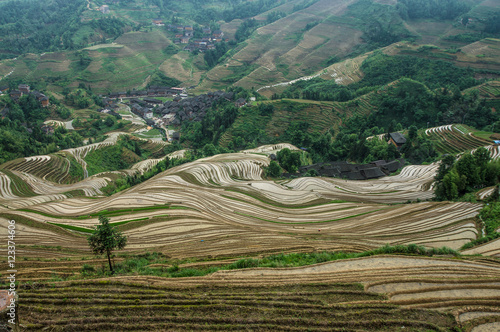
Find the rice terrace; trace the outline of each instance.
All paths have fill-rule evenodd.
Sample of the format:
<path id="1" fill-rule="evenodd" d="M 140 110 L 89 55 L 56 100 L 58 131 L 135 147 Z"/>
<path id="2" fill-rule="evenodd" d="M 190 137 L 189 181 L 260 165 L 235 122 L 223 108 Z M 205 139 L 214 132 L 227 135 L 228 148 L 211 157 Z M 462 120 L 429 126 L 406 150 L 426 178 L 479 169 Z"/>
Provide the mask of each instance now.
<path id="1" fill-rule="evenodd" d="M 0 331 L 338 331 L 500 332 L 500 4 L 490 0 L 185 0 L 87 0 L 30 2 L 0 1 Z"/>

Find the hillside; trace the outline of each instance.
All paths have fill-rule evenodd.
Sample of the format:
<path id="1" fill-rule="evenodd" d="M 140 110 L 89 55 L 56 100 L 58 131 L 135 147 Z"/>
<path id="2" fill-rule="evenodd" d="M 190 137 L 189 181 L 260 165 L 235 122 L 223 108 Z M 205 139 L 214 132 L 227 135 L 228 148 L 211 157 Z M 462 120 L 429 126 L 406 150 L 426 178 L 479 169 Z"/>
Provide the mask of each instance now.
<path id="1" fill-rule="evenodd" d="M 0 0 L 0 223 L 2 262 L 0 273 L 0 317 L 8 318 L 9 288 L 17 291 L 15 312 L 22 331 L 221 331 L 225 330 L 475 332 L 500 330 L 500 4 L 494 0 L 89 0 L 72 3 Z M 12 330 L 1 318 L 0 330 Z"/>
<path id="2" fill-rule="evenodd" d="M 134 306 L 149 306 L 145 330 L 161 326 L 237 326 L 249 322 L 265 329 L 294 320 L 295 314 L 301 313 L 301 323 L 313 318 L 315 330 L 353 328 L 380 330 L 403 324 L 419 331 L 497 323 L 497 287 L 493 281 L 498 273 L 498 240 L 473 248 L 489 257 L 466 257 L 454 251 L 479 236 L 481 229 L 476 218 L 482 207 L 479 203 L 422 201 L 433 196 L 432 183 L 439 165 L 408 166 L 398 175 L 370 181 L 351 181 L 329 178 L 301 178 L 276 182 L 263 178 L 262 166 L 269 165 L 268 155 L 290 146 L 283 144 L 234 153 L 217 155 L 171 168 L 144 182 L 110 197 L 79 198 L 50 191 L 47 181 L 27 181 L 35 196 L 19 197 L 13 189 L 32 176 L 20 172 L 14 186 L 10 173 L 3 174 L 2 194 L 0 226 L 7 228 L 7 219 L 14 219 L 22 231 L 16 235 L 16 245 L 22 249 L 23 260 L 17 263 L 20 294 L 25 299 L 20 306 L 21 322 L 33 330 L 51 326 L 78 326 L 84 329 L 111 329 L 109 319 L 120 326 L 134 329 L 137 323 L 134 315 L 122 316 Z M 109 278 L 100 266 L 104 260 L 92 258 L 85 238 L 100 215 L 106 215 L 128 238 L 128 246 L 115 260 L 119 276 Z M 74 190 L 83 190 L 93 183 L 111 181 L 109 172 L 72 185 Z M 191 318 L 200 305 L 211 310 L 211 318 Z M 334 326 L 330 320 L 318 319 L 327 305 L 331 314 L 340 315 Z M 90 320 L 75 313 L 106 311 L 106 320 L 99 315 Z M 365 319 L 352 321 L 348 309 L 366 312 Z M 47 317 L 47 311 L 59 310 L 70 322 Z M 254 311 L 257 303 L 259 308 L 270 306 L 276 309 L 262 320 L 260 311 Z M 447 253 L 457 258 L 407 256 L 419 253 L 426 256 Z M 227 317 L 226 305 L 238 305 L 239 309 Z M 135 290 L 146 283 L 149 288 L 138 297 Z M 291 283 L 295 286 L 290 293 L 281 288 Z M 293 308 L 294 315 L 284 313 L 282 308 Z M 302 294 L 300 304 L 294 300 L 298 293 Z M 167 307 L 171 315 L 160 314 Z M 185 291 L 190 291 L 190 299 L 185 298 Z M 90 197 L 97 194 L 86 191 Z"/>
<path id="3" fill-rule="evenodd" d="M 495 72 L 500 68 L 493 53 L 497 47 L 487 45 L 490 41 L 479 41 L 485 37 L 498 37 L 495 33 L 484 34 L 485 24 L 499 9 L 492 1 L 471 1 L 471 12 L 460 14 L 472 19 L 467 26 L 436 17 L 416 18 L 402 18 L 395 1 L 314 1 L 307 3 L 297 0 L 292 0 L 247 10 L 248 13 L 256 13 L 254 25 L 242 32 L 244 37 L 234 40 L 236 33 L 250 17 L 241 14 L 242 4 L 224 12 L 222 3 L 196 9 L 188 1 L 185 8 L 163 10 L 153 3 L 111 5 L 111 16 L 135 31 L 123 28 L 121 33 L 101 44 L 88 43 L 85 48 L 73 48 L 68 51 L 18 55 L 15 59 L 0 61 L 0 75 L 10 81 L 41 81 L 49 86 L 49 90 L 60 91 L 64 86 L 75 87 L 81 82 L 91 86 L 98 92 L 138 89 L 147 85 L 155 73 L 159 72 L 183 82 L 183 87 L 197 86 L 196 93 L 222 88 L 235 84 L 250 89 L 291 81 L 306 76 L 319 74 L 347 84 L 363 76 L 357 71 L 363 57 L 353 60 L 354 56 L 394 44 L 385 51 L 408 54 L 418 49 L 417 56 L 433 56 L 418 50 L 421 45 L 432 44 L 447 50 L 462 50 L 448 55 L 441 53 L 435 56 L 447 60 L 456 60 L 458 65 Z M 174 45 L 175 33 L 168 30 L 166 26 L 153 26 L 151 22 L 157 16 L 165 19 L 179 14 L 179 23 L 207 25 L 202 14 L 211 9 L 230 42 L 228 53 L 217 55 L 219 64 L 212 68 L 207 65 L 203 54 L 194 54 L 183 50 L 184 44 Z M 91 3 L 90 9 L 82 14 L 82 22 L 91 19 L 102 19 L 97 4 Z M 190 16 L 185 14 L 191 10 L 200 11 L 200 15 Z M 408 39 L 416 44 L 398 44 Z M 271 19 L 278 12 L 278 20 Z"/>
<path id="4" fill-rule="evenodd" d="M 368 3 L 364 3 L 364 7 L 360 10 L 361 2 L 353 1 L 319 1 L 309 7 L 256 30 L 245 46 L 229 58 L 220 66 L 210 71 L 207 76 L 207 81 L 201 87 L 207 87 L 213 84 L 235 83 L 246 88 L 257 88 L 282 81 L 288 81 L 322 72 L 328 62 L 337 62 L 345 57 L 355 55 L 367 50 L 379 48 L 410 36 L 419 45 L 433 44 L 445 48 L 459 48 L 468 43 L 463 40 L 455 41 L 458 37 L 453 37 L 471 33 L 476 40 L 481 39 L 479 23 L 465 27 L 448 20 L 436 20 L 432 18 L 403 20 L 395 10 L 396 1 Z M 483 22 L 498 10 L 497 4 L 487 1 L 475 1 L 471 11 L 465 15 L 472 17 L 478 22 Z M 380 24 L 393 37 L 385 39 L 378 35 L 370 35 L 371 24 Z M 383 25 L 389 23 L 389 28 Z"/>

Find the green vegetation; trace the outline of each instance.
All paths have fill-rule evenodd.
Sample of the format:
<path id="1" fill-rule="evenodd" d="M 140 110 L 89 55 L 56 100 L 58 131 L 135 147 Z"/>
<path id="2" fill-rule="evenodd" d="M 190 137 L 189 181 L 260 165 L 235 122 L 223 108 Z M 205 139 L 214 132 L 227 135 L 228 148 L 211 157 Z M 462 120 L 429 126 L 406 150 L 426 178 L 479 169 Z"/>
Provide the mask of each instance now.
<path id="1" fill-rule="evenodd" d="M 115 271 L 117 275 L 129 274 L 152 275 L 171 278 L 201 276 L 207 275 L 222 270 L 227 270 L 253 268 L 261 267 L 268 268 L 284 268 L 305 266 L 327 262 L 379 255 L 393 254 L 425 256 L 448 255 L 460 257 L 458 252 L 446 247 L 429 249 L 413 244 L 408 245 L 398 245 L 394 246 L 386 245 L 378 249 L 357 253 L 331 252 L 276 254 L 260 258 L 243 258 L 230 264 L 213 266 L 208 265 L 202 268 L 180 268 L 179 265 L 184 261 L 169 261 L 160 253 L 149 253 L 135 257 L 127 257 L 124 261 L 115 263 Z M 93 278 L 93 277 L 106 275 L 106 272 L 101 270 L 91 270 L 87 267 L 81 271 L 87 277 Z M 166 264 L 171 263 L 171 267 L 151 267 L 148 265 L 159 264 Z"/>
<path id="2" fill-rule="evenodd" d="M 282 172 L 281 173 L 281 168 L 278 162 L 272 160 L 269 165 L 269 166 L 265 168 L 265 175 L 274 178 L 281 176 Z"/>
<path id="3" fill-rule="evenodd" d="M 108 18 L 92 20 L 83 23 L 80 17 L 86 9 L 86 0 L 77 0 L 69 2 L 64 2 L 53 0 L 42 2 L 34 1 L 10 1 L 0 2 L 0 33 L 3 37 L 0 42 L 0 58 L 6 58 L 30 52 L 39 53 L 51 51 L 83 48 L 92 42 L 101 42 L 109 38 L 116 38 L 124 32 L 125 24 L 117 18 Z"/>
<path id="4" fill-rule="evenodd" d="M 106 254 L 109 264 L 111 274 L 115 273 L 114 272 L 111 262 L 111 256 L 112 252 L 116 249 L 120 250 L 124 248 L 127 242 L 127 237 L 125 236 L 119 231 L 114 227 L 109 224 L 109 219 L 105 216 L 99 216 L 99 220 L 100 224 L 96 226 L 95 230 L 88 238 L 88 242 L 90 247 L 92 251 L 95 255 L 99 255 Z"/>
<path id="5" fill-rule="evenodd" d="M 467 2 L 454 0 L 398 0 L 398 9 L 401 17 L 414 19 L 423 18 L 436 18 L 444 20 L 450 20 L 468 12 L 471 8 Z"/>
<path id="6" fill-rule="evenodd" d="M 64 117 L 68 116 L 69 110 L 60 103 L 54 98 L 50 98 L 51 105 L 43 108 L 33 95 L 24 95 L 16 102 L 6 95 L 0 101 L 0 110 L 5 110 L 5 116 L 0 119 L 0 164 L 17 158 L 35 155 L 48 154 L 64 149 L 81 146 L 83 138 L 76 132 L 70 132 L 61 126 L 55 127 L 54 134 L 42 132 L 43 122 L 54 113 Z"/>
<path id="7" fill-rule="evenodd" d="M 401 40 L 411 37 L 410 32 L 405 28 L 404 23 L 400 16 L 396 6 L 383 5 L 370 0 L 359 0 L 348 7 L 349 9 L 344 15 L 342 19 L 364 32 L 362 39 L 369 45 L 360 48 L 366 51 L 377 48 L 386 46 Z"/>
<path id="8" fill-rule="evenodd" d="M 461 250 L 469 249 L 477 245 L 483 244 L 496 239 L 500 238 L 500 234 L 497 229 L 500 229 L 500 209 L 499 192 L 500 188 L 497 184 L 493 197 L 487 201 L 491 202 L 484 206 L 480 213 L 478 217 L 480 221 L 481 226 L 484 231 L 484 236 L 479 237 L 479 238 L 468 243 L 462 246 Z"/>
<path id="9" fill-rule="evenodd" d="M 290 86 L 280 95 L 274 98 L 300 98 L 313 100 L 347 101 L 361 96 L 381 86 L 403 78 L 408 78 L 422 83 L 432 90 L 443 88 L 453 91 L 457 89 L 462 90 L 478 85 L 480 82 L 475 79 L 473 70 L 456 67 L 451 63 L 440 60 L 433 60 L 406 55 L 390 56 L 377 51 L 364 61 L 361 68 L 364 75 L 361 81 L 347 86 L 337 85 L 334 80 L 325 81 L 320 78 L 307 81 L 300 81 Z"/>
<path id="10" fill-rule="evenodd" d="M 123 148 L 118 145 L 113 145 L 115 146 L 105 147 L 101 149 L 96 149 L 89 152 L 85 158 L 85 160 L 87 163 L 87 169 L 89 173 L 89 176 L 103 172 L 116 170 L 127 169 L 133 163 L 127 161 L 123 159 Z"/>
<path id="11" fill-rule="evenodd" d="M 184 158 L 175 158 L 171 159 L 167 157 L 160 161 L 153 167 L 149 170 L 141 174 L 136 174 L 122 178 L 119 178 L 101 189 L 106 195 L 111 195 L 129 188 L 133 186 L 143 182 L 164 171 L 171 168 L 178 166 L 185 163 L 193 161 L 199 158 L 200 154 L 196 152 L 191 153 L 187 152 Z"/>
<path id="12" fill-rule="evenodd" d="M 85 228 L 69 225 L 56 223 L 48 222 L 49 224 L 53 225 L 66 229 L 83 233 L 87 233 L 92 234 L 93 232 L 93 231 L 87 228 Z"/>
<path id="13" fill-rule="evenodd" d="M 175 87 L 179 86 L 182 82 L 174 78 L 168 77 L 164 74 L 162 72 L 156 71 L 151 77 L 151 79 L 147 87 L 154 86 L 162 86 Z"/>
<path id="14" fill-rule="evenodd" d="M 453 200 L 485 187 L 497 185 L 500 183 L 500 160 L 491 160 L 489 151 L 483 147 L 476 150 L 473 154 L 466 153 L 456 161 L 454 156 L 448 155 L 444 157 L 440 166 L 436 179 L 437 183 L 435 193 L 437 200 Z"/>
<path id="15" fill-rule="evenodd" d="M 123 135 L 118 138 L 117 144 L 92 150 L 85 155 L 85 160 L 87 163 L 87 169 L 89 173 L 89 176 L 107 171 L 126 169 L 132 165 L 140 161 L 159 154 L 163 154 L 163 150 L 154 145 L 152 146 L 147 142 L 138 140 L 127 135 Z"/>
<path id="16" fill-rule="evenodd" d="M 183 122 L 182 129 L 181 143 L 187 144 L 194 149 L 202 148 L 207 144 L 218 144 L 218 142 L 227 129 L 231 127 L 237 116 L 238 110 L 232 102 L 221 100 L 218 104 L 214 104 L 212 108 L 207 113 L 201 122 Z"/>
<path id="17" fill-rule="evenodd" d="M 286 148 L 281 150 L 277 153 L 277 158 L 280 166 L 288 172 L 291 173 L 295 173 L 298 171 L 298 167 L 302 166 L 301 163 L 301 152 L 295 151 L 292 152 L 290 149 Z"/>

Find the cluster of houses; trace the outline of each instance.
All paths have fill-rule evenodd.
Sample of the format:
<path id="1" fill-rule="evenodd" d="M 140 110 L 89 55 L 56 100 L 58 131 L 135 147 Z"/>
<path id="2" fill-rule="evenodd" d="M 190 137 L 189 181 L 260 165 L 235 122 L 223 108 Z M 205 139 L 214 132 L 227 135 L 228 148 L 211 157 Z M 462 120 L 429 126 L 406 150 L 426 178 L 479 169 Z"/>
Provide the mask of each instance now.
<path id="1" fill-rule="evenodd" d="M 163 101 L 153 98 L 143 98 L 145 99 L 132 98 L 128 101 L 132 112 L 145 120 L 147 125 L 153 127 L 162 128 L 166 130 L 168 126 L 176 126 L 180 125 L 182 121 L 201 121 L 212 106 L 214 102 L 224 99 L 230 101 L 234 100 L 234 95 L 232 92 L 216 91 L 190 98 L 183 98 L 177 95 L 173 101 L 161 102 Z M 179 138 L 179 134 L 169 130 L 169 134 L 170 140 Z M 244 106 L 247 102 L 242 98 L 235 102 L 235 106 Z"/>
<path id="2" fill-rule="evenodd" d="M 120 92 L 110 93 L 106 98 L 110 99 L 129 98 L 142 98 L 150 96 L 153 97 L 170 97 L 178 95 L 182 97 L 187 97 L 186 90 L 185 88 L 170 87 L 162 86 L 150 86 L 148 90 L 135 90 L 127 92 Z"/>
<path id="3" fill-rule="evenodd" d="M 163 102 L 160 100 L 150 98 L 146 98 L 143 100 L 132 98 L 129 102 L 130 108 L 133 113 L 144 119 L 147 125 L 152 127 L 156 125 L 161 125 L 160 123 L 156 123 L 153 119 L 154 114 L 152 109 Z"/>
<path id="4" fill-rule="evenodd" d="M 213 31 L 208 27 L 203 27 L 202 30 L 203 37 L 201 38 L 194 39 L 194 29 L 192 26 L 174 25 L 168 25 L 168 30 L 176 33 L 174 41 L 175 44 L 188 44 L 183 50 L 193 51 L 197 50 L 203 52 L 207 50 L 215 49 L 215 44 L 223 41 L 224 34 L 221 30 L 217 30 Z M 160 20 L 153 20 L 153 24 L 158 26 L 164 23 Z"/>
<path id="5" fill-rule="evenodd" d="M 374 179 L 386 176 L 397 171 L 405 166 L 405 160 L 401 158 L 393 161 L 386 161 L 382 160 L 373 162 L 368 164 L 350 164 L 345 161 L 320 163 L 312 165 L 299 167 L 299 173 L 304 174 L 313 169 L 321 176 L 341 178 L 352 180 L 361 180 Z"/>
<path id="6" fill-rule="evenodd" d="M 162 115 L 161 121 L 165 126 L 170 125 L 180 125 L 182 121 L 188 120 L 193 121 L 201 121 L 212 106 L 213 103 L 223 99 L 230 101 L 234 98 L 233 92 L 216 91 L 194 97 L 182 99 L 176 98 L 172 101 L 167 101 L 155 110 Z"/>
<path id="7" fill-rule="evenodd" d="M 46 107 L 50 105 L 49 98 L 44 94 L 40 92 L 35 90 L 31 91 L 30 85 L 25 84 L 18 85 L 18 89 L 14 89 L 10 90 L 8 86 L 4 86 L 0 87 L 0 94 L 7 93 L 7 91 L 13 101 L 18 101 L 24 95 L 33 95 L 41 105 L 42 107 Z"/>

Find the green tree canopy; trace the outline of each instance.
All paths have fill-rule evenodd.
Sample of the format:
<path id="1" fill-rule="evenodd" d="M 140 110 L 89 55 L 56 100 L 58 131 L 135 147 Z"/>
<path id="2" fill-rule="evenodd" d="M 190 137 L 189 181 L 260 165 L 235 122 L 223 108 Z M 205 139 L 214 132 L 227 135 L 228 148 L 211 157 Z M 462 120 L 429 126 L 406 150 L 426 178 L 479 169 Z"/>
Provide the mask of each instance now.
<path id="1" fill-rule="evenodd" d="M 99 255 L 106 254 L 108 259 L 109 264 L 111 273 L 114 272 L 112 267 L 111 260 L 111 256 L 112 252 L 116 249 L 120 250 L 124 248 L 127 242 L 127 237 L 125 236 L 119 231 L 114 227 L 109 224 L 109 218 L 101 215 L 99 219 L 100 224 L 96 226 L 93 234 L 88 237 L 88 243 L 92 250 L 95 255 Z"/>

